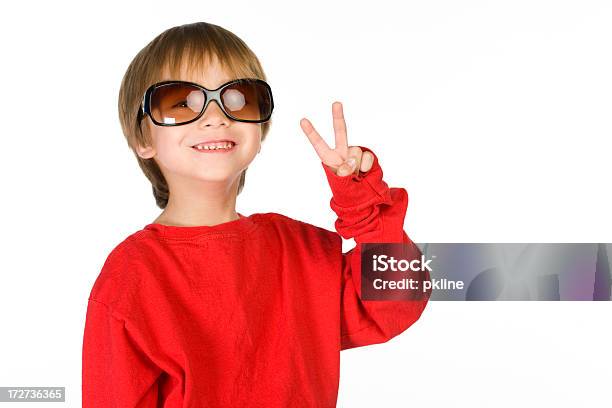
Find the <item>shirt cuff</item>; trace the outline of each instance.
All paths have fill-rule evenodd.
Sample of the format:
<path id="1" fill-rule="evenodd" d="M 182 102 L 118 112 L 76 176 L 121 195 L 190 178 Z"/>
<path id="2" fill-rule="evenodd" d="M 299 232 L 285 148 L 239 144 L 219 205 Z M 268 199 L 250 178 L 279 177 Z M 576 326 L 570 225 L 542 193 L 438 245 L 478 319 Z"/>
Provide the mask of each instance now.
<path id="1" fill-rule="evenodd" d="M 359 210 L 372 205 L 383 203 L 392 204 L 390 191 L 389 187 L 383 179 L 383 172 L 377 157 L 372 150 L 363 146 L 359 146 L 363 152 L 368 151 L 373 155 L 374 159 L 372 166 L 369 171 L 365 172 L 359 171 L 358 175 L 354 173 L 346 176 L 339 176 L 334 173 L 333 169 L 321 162 L 325 172 L 332 194 L 332 198 L 330 204 L 334 211 L 339 210 Z"/>

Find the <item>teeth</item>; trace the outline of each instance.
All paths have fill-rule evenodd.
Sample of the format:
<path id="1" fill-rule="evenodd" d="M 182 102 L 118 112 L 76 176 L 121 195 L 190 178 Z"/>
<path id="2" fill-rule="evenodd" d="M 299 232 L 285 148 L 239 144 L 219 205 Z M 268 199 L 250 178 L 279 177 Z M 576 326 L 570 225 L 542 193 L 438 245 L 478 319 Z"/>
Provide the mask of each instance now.
<path id="1" fill-rule="evenodd" d="M 229 142 L 225 143 L 219 143 L 207 145 L 198 145 L 194 146 L 196 149 L 201 150 L 210 150 L 227 149 L 231 148 L 234 144 L 233 142 Z"/>

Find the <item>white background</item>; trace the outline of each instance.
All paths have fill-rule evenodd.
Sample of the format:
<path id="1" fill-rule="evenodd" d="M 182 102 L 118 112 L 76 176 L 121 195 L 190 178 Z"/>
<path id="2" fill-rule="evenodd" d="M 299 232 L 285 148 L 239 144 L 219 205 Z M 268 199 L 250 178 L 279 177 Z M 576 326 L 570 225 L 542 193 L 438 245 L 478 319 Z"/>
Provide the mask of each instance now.
<path id="1" fill-rule="evenodd" d="M 134 55 L 160 32 L 174 26 L 202 20 L 220 25 L 240 36 L 260 58 L 275 96 L 274 124 L 260 154 L 251 166 L 237 208 L 240 213 L 277 212 L 333 230 L 334 215 L 329 207 L 330 192 L 317 156 L 298 125 L 306 116 L 332 145 L 331 103 L 339 99 L 344 105 L 349 144 L 368 146 L 378 154 L 388 185 L 406 187 L 410 198 L 405 228 L 414 242 L 612 242 L 611 142 L 612 131 L 612 3 L 604 1 L 523 1 L 333 2 L 264 2 L 251 2 L 43 2 L 12 2 L 4 6 L 0 18 L 2 54 L 0 108 L 3 113 L 0 170 L 2 176 L 0 284 L 0 386 L 66 386 L 69 407 L 80 407 L 82 333 L 88 294 L 109 251 L 128 235 L 146 225 L 158 215 L 150 187 L 123 138 L 116 111 L 120 80 Z M 431 302 L 419 322 L 388 343 L 343 352 L 338 407 L 421 407 L 610 406 L 610 370 L 612 366 L 612 302 Z"/>

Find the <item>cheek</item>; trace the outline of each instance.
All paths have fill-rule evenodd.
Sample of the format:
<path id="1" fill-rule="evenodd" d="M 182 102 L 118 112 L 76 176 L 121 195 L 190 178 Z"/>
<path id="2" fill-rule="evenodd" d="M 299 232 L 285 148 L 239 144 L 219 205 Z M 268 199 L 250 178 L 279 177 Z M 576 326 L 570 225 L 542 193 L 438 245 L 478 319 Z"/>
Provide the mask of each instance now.
<path id="1" fill-rule="evenodd" d="M 172 129 L 160 129 L 154 136 L 154 143 L 157 154 L 157 160 L 162 163 L 166 167 L 174 167 L 182 161 L 180 158 L 184 148 L 180 143 L 182 136 L 176 132 L 172 132 Z"/>
<path id="2" fill-rule="evenodd" d="M 258 124 L 250 124 L 244 129 L 243 136 L 243 146 L 245 151 L 248 151 L 249 154 L 256 154 L 260 148 L 261 140 L 261 130 Z"/>

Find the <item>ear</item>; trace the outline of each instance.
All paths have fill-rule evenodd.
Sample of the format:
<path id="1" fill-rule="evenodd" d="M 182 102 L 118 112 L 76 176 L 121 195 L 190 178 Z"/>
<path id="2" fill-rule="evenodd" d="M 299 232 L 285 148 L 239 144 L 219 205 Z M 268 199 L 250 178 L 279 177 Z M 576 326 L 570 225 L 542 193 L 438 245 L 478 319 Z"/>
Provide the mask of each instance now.
<path id="1" fill-rule="evenodd" d="M 155 156 L 156 152 L 154 148 L 151 146 L 144 147 L 140 145 L 138 145 L 136 149 L 138 156 L 144 159 L 149 159 Z"/>

